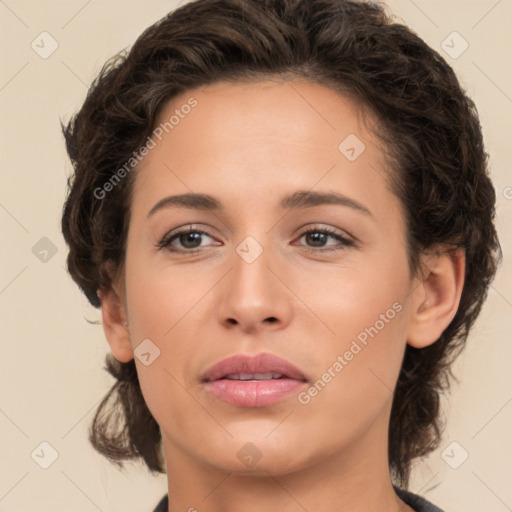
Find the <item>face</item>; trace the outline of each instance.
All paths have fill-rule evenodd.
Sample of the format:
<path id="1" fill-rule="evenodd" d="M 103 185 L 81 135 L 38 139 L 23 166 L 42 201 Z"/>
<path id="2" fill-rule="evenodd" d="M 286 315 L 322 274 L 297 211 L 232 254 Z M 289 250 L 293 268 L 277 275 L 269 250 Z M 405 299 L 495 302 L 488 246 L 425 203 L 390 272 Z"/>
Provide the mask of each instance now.
<path id="1" fill-rule="evenodd" d="M 378 442 L 385 445 L 392 395 L 405 348 L 415 281 L 409 275 L 403 214 L 399 200 L 390 192 L 385 161 L 356 104 L 325 87 L 297 80 L 293 82 L 220 83 L 186 92 L 169 103 L 161 113 L 159 123 L 176 116 L 139 165 L 133 191 L 124 278 L 124 302 L 141 388 L 149 408 L 161 428 L 168 461 L 189 459 L 228 471 L 285 473 L 309 466 L 336 453 L 352 461 Z M 215 364 L 239 354 L 238 363 L 210 371 Z M 209 195 L 208 201 L 195 197 L 167 199 L 186 194 Z"/>

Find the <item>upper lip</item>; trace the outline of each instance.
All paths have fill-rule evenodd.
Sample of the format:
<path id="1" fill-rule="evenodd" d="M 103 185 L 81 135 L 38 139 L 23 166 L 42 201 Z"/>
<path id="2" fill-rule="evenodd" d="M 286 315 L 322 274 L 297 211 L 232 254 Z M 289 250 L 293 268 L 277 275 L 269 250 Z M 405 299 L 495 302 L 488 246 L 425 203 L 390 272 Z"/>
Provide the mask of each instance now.
<path id="1" fill-rule="evenodd" d="M 226 358 L 215 364 L 207 370 L 203 376 L 203 381 L 212 381 L 221 379 L 229 374 L 252 373 L 279 373 L 286 377 L 302 381 L 307 381 L 305 376 L 299 369 L 289 362 L 279 357 L 269 353 L 262 353 L 255 355 L 239 354 Z"/>

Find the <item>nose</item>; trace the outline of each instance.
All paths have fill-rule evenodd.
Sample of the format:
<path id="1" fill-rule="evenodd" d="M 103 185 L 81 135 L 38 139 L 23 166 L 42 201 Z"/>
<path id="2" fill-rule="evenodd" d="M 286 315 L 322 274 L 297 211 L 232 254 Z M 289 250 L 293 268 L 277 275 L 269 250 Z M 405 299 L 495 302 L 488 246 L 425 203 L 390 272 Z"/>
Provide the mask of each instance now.
<path id="1" fill-rule="evenodd" d="M 277 258 L 270 258 L 270 249 L 265 248 L 262 253 L 251 263 L 235 252 L 230 262 L 232 266 L 231 270 L 222 281 L 221 296 L 218 308 L 218 319 L 227 328 L 238 328 L 247 333 L 255 333 L 261 330 L 279 330 L 284 328 L 290 323 L 293 313 L 293 293 L 286 286 L 286 276 Z"/>

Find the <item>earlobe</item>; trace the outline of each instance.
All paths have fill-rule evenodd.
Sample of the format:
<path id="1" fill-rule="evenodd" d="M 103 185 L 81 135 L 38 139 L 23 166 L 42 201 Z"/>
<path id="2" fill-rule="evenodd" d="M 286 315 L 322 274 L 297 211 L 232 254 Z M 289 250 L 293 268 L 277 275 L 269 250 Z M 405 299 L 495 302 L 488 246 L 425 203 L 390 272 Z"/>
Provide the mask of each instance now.
<path id="1" fill-rule="evenodd" d="M 129 334 L 123 303 L 115 289 L 111 286 L 108 290 L 98 290 L 98 295 L 101 301 L 102 321 L 105 334 L 113 355 L 119 362 L 128 362 L 134 357 Z"/>
<path id="2" fill-rule="evenodd" d="M 465 271 L 465 256 L 464 249 L 441 250 L 428 257 L 428 261 L 425 265 L 426 271 L 423 275 L 414 293 L 413 307 L 411 319 L 407 335 L 408 344 L 417 348 L 423 348 L 436 342 L 455 316 L 459 305 L 464 283 Z"/>

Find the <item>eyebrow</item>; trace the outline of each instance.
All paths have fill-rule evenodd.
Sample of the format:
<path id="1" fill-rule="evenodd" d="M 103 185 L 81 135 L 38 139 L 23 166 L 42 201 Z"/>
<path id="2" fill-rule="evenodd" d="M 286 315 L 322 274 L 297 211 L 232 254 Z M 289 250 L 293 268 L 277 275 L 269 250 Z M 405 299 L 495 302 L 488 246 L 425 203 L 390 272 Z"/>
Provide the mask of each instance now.
<path id="1" fill-rule="evenodd" d="M 306 208 L 321 205 L 336 205 L 347 206 L 368 216 L 373 217 L 371 211 L 366 207 L 357 201 L 340 193 L 330 192 L 298 191 L 283 198 L 281 202 L 281 207 L 285 209 L 302 208 Z"/>
<path id="2" fill-rule="evenodd" d="M 307 208 L 322 205 L 339 205 L 349 207 L 370 217 L 373 217 L 371 211 L 366 207 L 357 201 L 342 194 L 333 192 L 297 191 L 290 195 L 283 197 L 280 203 L 282 209 L 292 209 Z M 168 196 L 158 201 L 151 209 L 148 214 L 148 218 L 155 214 L 159 210 L 170 207 L 177 207 L 208 211 L 223 211 L 224 207 L 220 201 L 211 195 L 200 193 L 188 193 L 184 194 Z"/>

